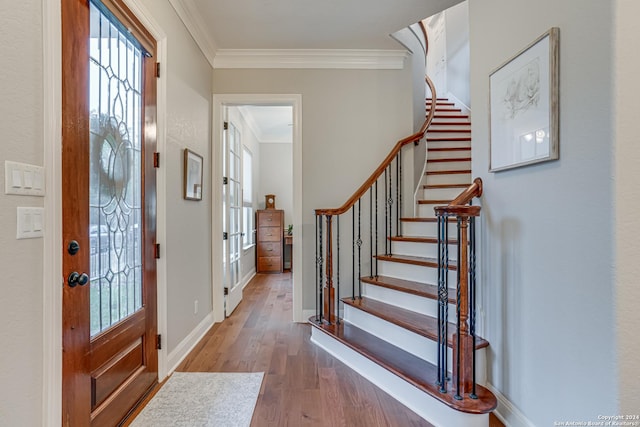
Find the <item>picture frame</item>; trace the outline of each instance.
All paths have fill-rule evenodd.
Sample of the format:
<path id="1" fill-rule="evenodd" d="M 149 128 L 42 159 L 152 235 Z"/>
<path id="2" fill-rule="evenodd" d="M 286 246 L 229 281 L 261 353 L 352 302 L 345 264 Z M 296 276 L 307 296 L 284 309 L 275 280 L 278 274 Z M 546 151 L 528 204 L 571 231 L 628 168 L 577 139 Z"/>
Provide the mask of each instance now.
<path id="1" fill-rule="evenodd" d="M 184 151 L 184 178 L 183 195 L 185 200 L 194 200 L 198 201 L 202 199 L 203 171 L 203 157 L 192 151 L 185 148 Z"/>
<path id="2" fill-rule="evenodd" d="M 489 172 L 496 172 L 558 159 L 559 155 L 559 28 L 553 27 L 489 74 L 490 93 L 489 104 L 490 151 Z"/>

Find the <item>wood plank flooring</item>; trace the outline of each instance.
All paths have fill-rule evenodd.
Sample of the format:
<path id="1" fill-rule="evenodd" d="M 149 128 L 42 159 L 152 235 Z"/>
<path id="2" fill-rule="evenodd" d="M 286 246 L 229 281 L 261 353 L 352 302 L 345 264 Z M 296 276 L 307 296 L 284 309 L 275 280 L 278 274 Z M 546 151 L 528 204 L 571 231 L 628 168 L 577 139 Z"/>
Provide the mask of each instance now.
<path id="1" fill-rule="evenodd" d="M 179 367 L 177 371 L 192 372 L 266 372 L 251 426 L 360 426 L 364 427 L 383 426 L 427 426 L 431 425 L 333 357 L 310 342 L 310 325 L 292 323 L 292 300 L 291 273 L 257 275 L 245 289 L 242 302 L 230 317 L 223 322 L 215 325 Z"/>
<path id="2" fill-rule="evenodd" d="M 427 427 L 431 425 L 345 365 L 310 342 L 310 325 L 292 322 L 292 298 L 291 273 L 257 275 L 245 289 L 242 302 L 231 316 L 211 329 L 177 369 L 182 372 L 265 372 L 265 377 L 259 395 L 251 426 L 332 426 L 393 427 L 418 426 Z M 124 425 L 128 425 L 155 393 L 156 388 Z M 504 427 L 492 414 L 491 427 Z"/>

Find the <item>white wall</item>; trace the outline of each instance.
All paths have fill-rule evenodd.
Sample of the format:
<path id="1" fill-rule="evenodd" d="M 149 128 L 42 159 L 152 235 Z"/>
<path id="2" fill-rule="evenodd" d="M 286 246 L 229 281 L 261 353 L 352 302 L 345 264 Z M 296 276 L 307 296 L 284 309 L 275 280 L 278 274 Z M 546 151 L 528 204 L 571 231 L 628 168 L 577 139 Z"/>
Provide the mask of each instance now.
<path id="1" fill-rule="evenodd" d="M 167 262 L 167 319 L 168 327 L 166 343 L 169 353 L 212 311 L 211 276 L 211 190 L 208 186 L 210 182 L 211 146 L 211 79 L 212 69 L 171 6 L 168 1 L 141 0 L 167 35 L 168 45 L 168 59 L 162 66 L 167 78 L 167 142 L 166 151 L 161 158 L 166 171 L 167 236 L 162 255 Z M 188 201 L 183 199 L 183 151 L 187 147 L 204 157 L 204 188 L 202 201 Z M 197 299 L 199 306 L 198 314 L 194 314 L 194 303 Z"/>
<path id="2" fill-rule="evenodd" d="M 638 38 L 637 17 L 640 13 L 640 4 L 632 0 L 616 0 L 615 31 L 616 48 L 615 53 L 615 127 L 615 183 L 616 287 L 615 291 L 618 364 L 617 368 L 619 381 L 618 394 L 620 403 L 619 414 L 637 414 L 640 407 L 640 395 L 639 391 L 640 377 L 640 340 L 637 335 L 640 324 L 640 289 L 638 282 L 640 275 L 640 264 L 637 259 L 640 252 L 640 243 L 637 232 L 640 228 L 640 217 L 637 213 L 640 206 L 640 188 L 638 184 L 638 166 L 640 162 L 640 151 L 638 144 L 640 126 L 637 96 L 640 91 L 640 80 L 638 76 L 639 61 L 637 55 L 628 54 L 636 51 Z"/>
<path id="3" fill-rule="evenodd" d="M 471 97 L 473 105 L 473 174 L 484 179 L 485 191 L 482 201 L 481 272 L 482 309 L 486 320 L 485 334 L 491 345 L 489 352 L 489 381 L 536 426 L 553 425 L 553 421 L 596 420 L 598 415 L 617 414 L 617 391 L 613 271 L 613 177 L 612 60 L 612 7 L 610 2 L 556 1 L 471 0 L 469 5 L 471 52 Z M 489 73 L 552 26 L 560 27 L 560 160 L 498 173 L 488 173 L 489 135 L 488 89 Z"/>
<path id="4" fill-rule="evenodd" d="M 469 85 L 470 79 L 469 73 L 470 69 L 469 57 L 470 53 L 469 42 L 469 1 L 465 1 L 448 9 L 444 12 L 446 29 L 446 58 L 447 90 L 451 94 L 466 106 L 471 108 L 470 89 Z"/>
<path id="5" fill-rule="evenodd" d="M 314 286 L 315 281 L 314 244 L 315 227 L 314 208 L 339 207 L 361 185 L 388 153 L 396 141 L 412 133 L 411 71 L 407 69 L 401 70 L 326 70 L 216 69 L 214 73 L 214 93 L 279 94 L 302 94 L 302 120 L 303 140 L 302 144 L 303 226 L 295 230 L 297 244 L 301 232 L 304 268 L 303 287 L 303 309 L 313 309 L 315 298 Z"/>
<path id="6" fill-rule="evenodd" d="M 284 210 L 284 221 L 285 229 L 288 225 L 293 223 L 293 171 L 292 144 L 282 143 L 260 143 L 260 162 L 259 199 L 259 209 L 265 209 L 265 201 L 264 196 L 267 194 L 276 194 L 276 208 Z"/>
<path id="7" fill-rule="evenodd" d="M 2 347 L 0 354 L 0 426 L 34 426 L 42 424 L 43 362 L 43 268 L 43 239 L 16 240 L 16 206 L 43 206 L 43 198 L 4 195 L 4 160 L 10 160 L 39 165 L 43 165 L 43 111 L 42 0 L 27 0 L 19 3 L 6 2 L 0 15 L 0 37 L 3 41 L 0 47 L 0 112 L 3 142 L 0 146 L 0 160 L 2 167 L 0 179 L 0 269 L 4 282 L 0 299 L 0 340 Z M 61 286 L 52 277 L 47 286 Z"/>

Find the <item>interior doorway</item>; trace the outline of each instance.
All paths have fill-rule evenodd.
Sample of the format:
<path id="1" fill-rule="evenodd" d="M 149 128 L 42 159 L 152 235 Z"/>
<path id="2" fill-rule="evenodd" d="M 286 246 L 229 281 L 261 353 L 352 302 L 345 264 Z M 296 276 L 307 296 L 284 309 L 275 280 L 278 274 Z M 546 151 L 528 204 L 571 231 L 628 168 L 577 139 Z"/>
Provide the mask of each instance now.
<path id="1" fill-rule="evenodd" d="M 290 228 L 294 237 L 285 240 L 291 245 L 282 245 L 282 260 L 273 257 L 272 261 L 282 262 L 282 269 L 292 270 L 293 306 L 293 321 L 304 322 L 302 307 L 302 180 L 301 95 L 214 95 L 214 159 L 212 179 L 214 206 L 220 206 L 212 212 L 213 234 L 213 300 L 215 322 L 221 321 L 232 312 L 242 298 L 242 289 L 254 275 L 258 266 L 258 250 L 256 212 L 267 207 L 266 195 L 274 194 L 275 209 L 282 212 L 282 231 L 286 234 Z M 217 268 L 224 259 L 224 269 Z M 236 178 L 231 179 L 232 171 Z"/>

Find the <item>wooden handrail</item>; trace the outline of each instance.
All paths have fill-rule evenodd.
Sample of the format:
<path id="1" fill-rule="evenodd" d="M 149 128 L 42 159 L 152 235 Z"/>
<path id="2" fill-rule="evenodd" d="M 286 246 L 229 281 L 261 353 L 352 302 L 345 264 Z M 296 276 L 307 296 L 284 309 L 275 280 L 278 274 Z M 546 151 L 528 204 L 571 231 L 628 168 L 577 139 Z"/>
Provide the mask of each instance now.
<path id="1" fill-rule="evenodd" d="M 470 186 L 466 189 L 451 202 L 450 201 L 449 206 L 461 206 L 466 205 L 475 197 L 481 197 L 483 190 L 483 184 L 481 178 L 477 177 L 474 181 Z"/>
<path id="2" fill-rule="evenodd" d="M 340 208 L 326 209 L 315 209 L 316 215 L 339 215 L 348 211 L 369 189 L 383 173 L 393 160 L 404 145 L 421 140 L 424 136 L 433 119 L 435 112 L 435 103 L 432 103 L 429 113 L 427 117 L 419 131 L 403 139 L 399 140 L 391 151 L 383 161 L 373 173 L 361 186 Z M 428 76 L 425 76 L 425 81 L 429 87 L 432 95 L 432 100 L 437 98 L 434 84 Z"/>

